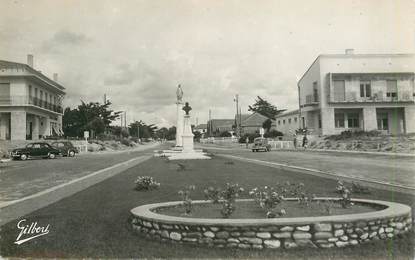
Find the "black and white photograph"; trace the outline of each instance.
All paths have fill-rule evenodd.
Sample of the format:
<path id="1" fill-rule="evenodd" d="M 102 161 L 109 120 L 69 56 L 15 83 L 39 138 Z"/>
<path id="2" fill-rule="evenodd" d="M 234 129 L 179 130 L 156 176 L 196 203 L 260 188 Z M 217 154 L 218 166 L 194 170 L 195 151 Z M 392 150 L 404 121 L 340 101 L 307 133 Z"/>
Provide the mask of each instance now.
<path id="1" fill-rule="evenodd" d="M 312 259 L 415 260 L 414 216 L 415 212 L 415 0 L 71 0 L 0 0 L 0 259 Z"/>

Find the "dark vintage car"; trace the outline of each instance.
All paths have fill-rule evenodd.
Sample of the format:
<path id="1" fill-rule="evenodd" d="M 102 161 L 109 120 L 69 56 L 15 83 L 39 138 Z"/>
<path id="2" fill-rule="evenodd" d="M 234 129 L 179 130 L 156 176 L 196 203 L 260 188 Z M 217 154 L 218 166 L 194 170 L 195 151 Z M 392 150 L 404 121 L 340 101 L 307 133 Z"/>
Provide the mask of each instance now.
<path id="1" fill-rule="evenodd" d="M 16 159 L 25 160 L 29 158 L 34 158 L 38 157 L 43 158 L 48 158 L 53 159 L 57 156 L 61 155 L 61 152 L 47 143 L 43 142 L 35 142 L 37 143 L 32 143 L 28 144 L 23 148 L 19 148 L 12 150 L 11 155 L 13 159 Z"/>
<path id="2" fill-rule="evenodd" d="M 268 142 L 268 139 L 260 137 L 254 139 L 254 143 L 252 149 L 253 152 L 264 151 L 266 152 L 271 150 L 271 146 Z"/>
<path id="3" fill-rule="evenodd" d="M 77 154 L 75 153 L 79 153 L 78 149 L 69 141 L 56 141 L 51 144 L 52 146 L 60 151 L 63 156 L 73 157 Z"/>

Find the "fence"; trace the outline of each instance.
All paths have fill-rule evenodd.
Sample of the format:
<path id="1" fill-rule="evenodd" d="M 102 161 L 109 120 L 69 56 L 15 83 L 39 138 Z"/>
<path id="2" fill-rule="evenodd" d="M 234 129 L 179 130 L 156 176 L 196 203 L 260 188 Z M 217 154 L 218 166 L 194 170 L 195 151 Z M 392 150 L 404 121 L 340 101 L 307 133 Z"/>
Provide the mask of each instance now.
<path id="1" fill-rule="evenodd" d="M 271 149 L 294 149 L 294 145 L 293 141 L 269 141 L 270 146 L 271 144 Z"/>
<path id="2" fill-rule="evenodd" d="M 236 137 L 210 137 L 208 138 L 200 139 L 200 143 L 204 144 L 207 143 L 238 143 L 238 138 Z"/>

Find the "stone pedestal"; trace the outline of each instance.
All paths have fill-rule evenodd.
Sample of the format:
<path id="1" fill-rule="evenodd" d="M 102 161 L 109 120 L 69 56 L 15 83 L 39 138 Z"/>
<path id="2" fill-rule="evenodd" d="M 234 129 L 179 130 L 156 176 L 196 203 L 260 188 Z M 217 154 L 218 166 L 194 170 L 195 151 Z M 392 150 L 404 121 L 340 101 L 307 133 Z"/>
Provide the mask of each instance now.
<path id="1" fill-rule="evenodd" d="M 185 115 L 184 118 L 183 131 L 182 138 L 183 148 L 183 152 L 193 152 L 194 150 L 194 145 L 193 140 L 194 136 L 191 129 L 190 120 L 190 115 Z"/>
<path id="2" fill-rule="evenodd" d="M 183 103 L 179 101 L 177 103 L 176 101 L 177 110 L 176 114 L 177 114 L 176 135 L 176 147 L 182 147 L 183 145 L 182 134 L 183 136 L 183 112 L 182 107 L 183 109 Z"/>

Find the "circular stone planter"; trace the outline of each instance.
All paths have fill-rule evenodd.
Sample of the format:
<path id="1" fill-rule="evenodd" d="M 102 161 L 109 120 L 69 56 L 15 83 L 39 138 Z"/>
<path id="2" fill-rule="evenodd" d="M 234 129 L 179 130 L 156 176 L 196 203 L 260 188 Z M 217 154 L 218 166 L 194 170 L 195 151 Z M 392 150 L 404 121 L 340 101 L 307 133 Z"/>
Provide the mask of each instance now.
<path id="1" fill-rule="evenodd" d="M 405 204 L 375 200 L 353 199 L 353 202 L 370 206 L 374 208 L 374 212 L 354 214 L 313 217 L 260 219 L 215 219 L 180 217 L 171 216 L 154 213 L 157 209 L 165 207 L 172 207 L 180 205 L 181 201 L 152 204 L 140 206 L 131 210 L 131 223 L 134 231 L 147 234 L 161 240 L 221 247 L 252 248 L 256 249 L 269 248 L 289 248 L 305 246 L 325 248 L 355 245 L 373 240 L 387 239 L 409 231 L 412 227 L 411 208 Z M 212 203 L 208 201 L 193 201 L 193 204 Z M 316 198 L 320 200 L 338 200 L 338 198 Z M 248 199 L 239 201 L 253 201 Z M 376 208 L 383 208 L 377 211 Z"/>

